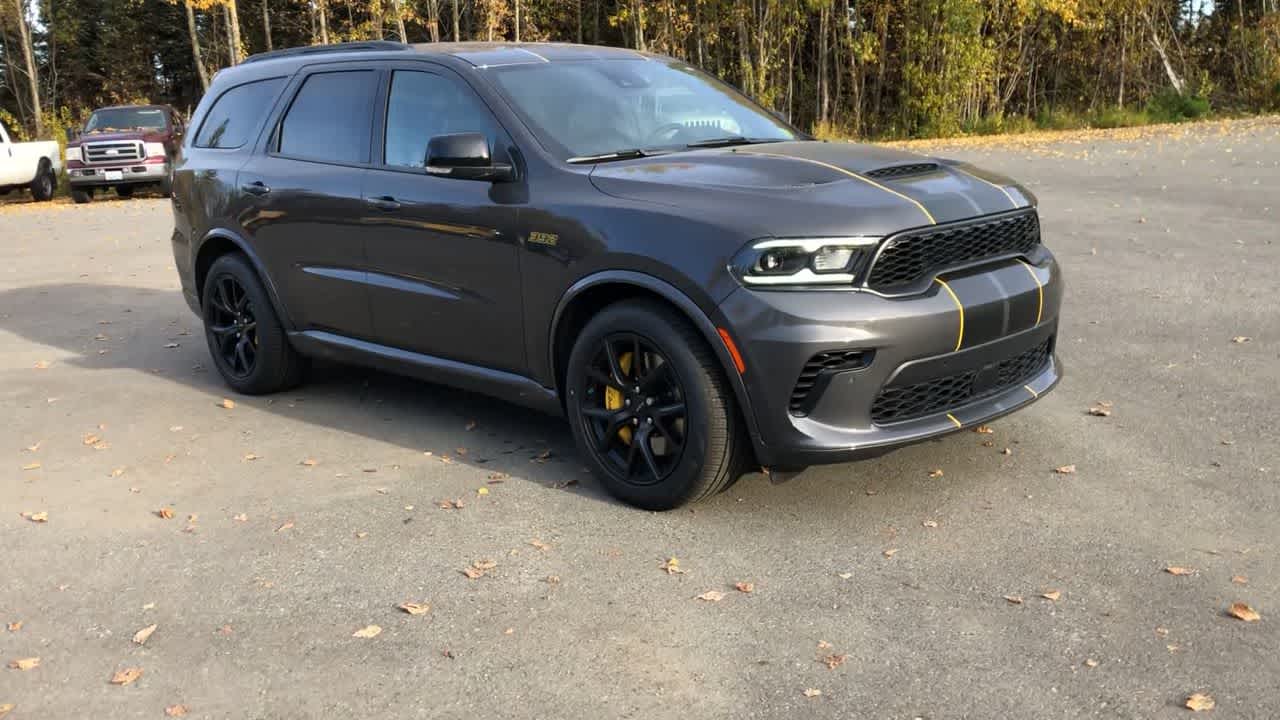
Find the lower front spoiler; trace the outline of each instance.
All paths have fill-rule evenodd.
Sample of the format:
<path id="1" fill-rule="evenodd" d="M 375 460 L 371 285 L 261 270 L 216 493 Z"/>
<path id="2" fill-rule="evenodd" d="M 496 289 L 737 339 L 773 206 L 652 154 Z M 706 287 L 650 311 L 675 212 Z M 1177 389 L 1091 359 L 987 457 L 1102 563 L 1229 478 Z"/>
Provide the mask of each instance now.
<path id="1" fill-rule="evenodd" d="M 940 413 L 917 419 L 878 427 L 876 441 L 851 447 L 807 448 L 771 448 L 769 474 L 779 476 L 774 482 L 781 482 L 807 466 L 839 463 L 875 458 L 897 449 L 975 427 L 1026 407 L 1054 388 L 1062 379 L 1062 368 L 1055 354 L 1044 369 L 1024 384 L 1011 387 L 992 396 Z"/>

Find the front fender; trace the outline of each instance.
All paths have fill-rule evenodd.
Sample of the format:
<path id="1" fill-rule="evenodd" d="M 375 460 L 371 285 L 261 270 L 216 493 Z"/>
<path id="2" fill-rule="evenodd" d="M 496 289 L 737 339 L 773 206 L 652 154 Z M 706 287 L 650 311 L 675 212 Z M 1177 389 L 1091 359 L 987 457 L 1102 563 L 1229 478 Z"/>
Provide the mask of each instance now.
<path id="1" fill-rule="evenodd" d="M 286 307 L 282 302 L 271 276 L 267 273 L 265 265 L 249 243 L 227 228 L 216 228 L 209 231 L 192 250 L 192 275 L 197 304 L 199 302 L 204 280 L 202 275 L 217 257 L 227 252 L 238 251 L 247 257 L 265 288 L 276 314 L 286 331 L 292 332 L 297 329 Z"/>

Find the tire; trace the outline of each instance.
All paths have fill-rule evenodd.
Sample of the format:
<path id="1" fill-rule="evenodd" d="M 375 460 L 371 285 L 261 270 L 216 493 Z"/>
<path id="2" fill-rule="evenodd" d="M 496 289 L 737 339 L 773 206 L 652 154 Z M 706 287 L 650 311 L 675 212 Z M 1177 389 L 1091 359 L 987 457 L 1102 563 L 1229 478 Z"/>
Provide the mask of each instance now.
<path id="1" fill-rule="evenodd" d="M 215 365 L 226 383 L 237 392 L 252 395 L 273 393 L 294 387 L 300 383 L 305 371 L 305 359 L 293 348 L 258 275 L 243 255 L 231 252 L 218 258 L 208 272 L 202 289 L 201 305 L 207 342 Z M 238 322 L 236 318 L 245 318 L 249 322 Z"/>
<path id="2" fill-rule="evenodd" d="M 172 189 L 173 175 L 172 166 L 170 163 L 166 168 L 165 177 L 160 181 L 159 190 L 161 197 L 166 198 L 172 197 Z"/>
<path id="3" fill-rule="evenodd" d="M 41 202 L 51 200 L 56 190 L 57 180 L 48 160 L 42 159 L 39 164 L 36 176 L 30 183 L 29 187 L 33 200 Z"/>
<path id="4" fill-rule="evenodd" d="M 82 204 L 89 203 L 93 198 L 94 192 L 92 188 L 77 189 L 73 187 L 70 192 L 72 199 L 75 204 Z"/>
<path id="5" fill-rule="evenodd" d="M 605 308 L 592 318 L 575 340 L 565 376 L 566 409 L 578 449 L 609 493 L 626 503 L 648 510 L 669 510 L 710 497 L 731 485 L 743 473 L 750 451 L 733 392 L 712 349 L 687 319 L 667 306 L 649 300 L 626 300 Z M 680 419 L 670 409 L 683 407 Z M 610 347 L 617 362 L 610 361 Z"/>
<path id="6" fill-rule="evenodd" d="M 124 199 L 132 198 L 135 188 L 131 185 L 120 185 L 115 187 L 116 194 L 119 198 Z"/>

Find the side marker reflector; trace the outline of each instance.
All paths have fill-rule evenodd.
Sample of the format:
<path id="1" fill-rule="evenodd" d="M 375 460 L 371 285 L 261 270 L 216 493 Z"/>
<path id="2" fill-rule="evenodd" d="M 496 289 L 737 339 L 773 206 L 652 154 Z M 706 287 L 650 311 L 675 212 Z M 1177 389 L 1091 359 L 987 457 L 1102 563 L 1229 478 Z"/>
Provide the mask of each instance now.
<path id="1" fill-rule="evenodd" d="M 745 373 L 745 364 L 739 351 L 727 330 L 720 328 L 716 329 L 730 355 L 739 374 L 741 375 Z"/>

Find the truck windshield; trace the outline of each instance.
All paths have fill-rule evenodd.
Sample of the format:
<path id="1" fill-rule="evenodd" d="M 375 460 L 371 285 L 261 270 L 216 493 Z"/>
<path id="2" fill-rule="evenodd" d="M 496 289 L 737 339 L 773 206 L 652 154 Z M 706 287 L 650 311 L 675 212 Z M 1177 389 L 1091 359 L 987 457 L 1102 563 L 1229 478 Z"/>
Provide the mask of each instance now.
<path id="1" fill-rule="evenodd" d="M 710 146 L 799 139 L 788 126 L 724 83 L 680 62 L 638 58 L 634 60 L 590 60 L 496 66 L 487 69 L 497 88 L 546 147 L 568 161 L 599 161 Z"/>
<path id="2" fill-rule="evenodd" d="M 157 108 L 109 108 L 95 111 L 91 116 L 85 126 L 85 134 L 143 130 L 163 130 L 166 126 L 165 110 Z"/>

